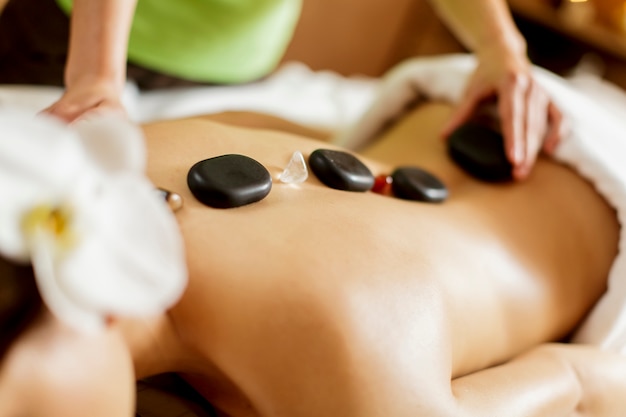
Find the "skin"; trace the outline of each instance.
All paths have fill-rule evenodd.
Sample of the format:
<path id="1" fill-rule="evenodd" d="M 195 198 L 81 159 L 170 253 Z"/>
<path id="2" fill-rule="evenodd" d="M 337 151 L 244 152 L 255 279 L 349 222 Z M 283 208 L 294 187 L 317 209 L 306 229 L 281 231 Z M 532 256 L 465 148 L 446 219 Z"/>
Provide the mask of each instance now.
<path id="1" fill-rule="evenodd" d="M 469 118 L 474 110 L 485 100 L 497 99 L 499 113 L 502 119 L 507 155 L 513 166 L 513 176 L 520 181 L 528 176 L 541 149 L 552 151 L 562 134 L 562 115 L 547 94 L 533 78 L 526 52 L 526 44 L 514 23 L 504 0 L 430 0 L 439 14 L 469 50 L 477 54 L 480 64 L 467 87 L 464 99 L 442 132 L 444 137 Z M 71 122 L 92 112 L 111 111 L 121 113 L 126 112 L 120 98 L 126 77 L 125 66 L 129 31 L 137 0 L 75 0 L 71 28 L 69 55 L 66 70 L 66 93 L 46 111 L 66 121 Z"/>
<path id="2" fill-rule="evenodd" d="M 297 187 L 275 181 L 271 193 L 261 202 L 231 210 L 205 208 L 190 195 L 185 180 L 188 168 L 200 159 L 228 153 L 243 153 L 261 162 L 276 179 L 294 151 L 310 152 L 331 145 L 291 134 L 229 126 L 200 118 L 156 123 L 145 127 L 149 154 L 148 174 L 155 184 L 181 194 L 186 204 L 176 215 L 186 245 L 190 283 L 180 301 L 164 315 L 140 320 L 114 318 L 104 335 L 55 334 L 60 326 L 50 317 L 18 340 L 0 367 L 0 416 L 43 415 L 23 409 L 36 401 L 47 417 L 85 415 L 48 400 L 47 391 L 73 387 L 74 397 L 93 398 L 92 406 L 119 407 L 114 415 L 127 415 L 127 393 L 100 391 L 114 385 L 128 388 L 129 379 L 177 371 L 223 412 L 233 417 L 338 415 L 350 417 L 399 416 L 572 416 L 620 417 L 626 405 L 626 358 L 590 347 L 555 343 L 570 334 L 605 290 L 607 273 L 617 252 L 619 229 L 615 214 L 588 183 L 568 169 L 541 157 L 531 177 L 522 184 L 490 185 L 469 178 L 448 159 L 438 133 L 453 110 L 441 103 L 421 106 L 360 156 L 374 174 L 389 173 L 394 167 L 408 163 L 425 168 L 447 183 L 451 199 L 438 205 L 405 201 L 379 194 L 342 192 L 325 187 L 313 176 Z M 25 363 L 35 372 L 48 367 L 62 374 L 66 363 L 49 352 L 45 339 L 31 358 L 20 361 L 39 328 L 56 336 L 82 364 L 59 388 L 42 383 L 25 390 L 24 373 L 10 371 Z"/>
<path id="3" fill-rule="evenodd" d="M 68 53 L 65 74 L 66 91 L 61 98 L 44 111 L 68 122 L 72 122 L 83 116 L 93 113 L 113 112 L 126 115 L 126 111 L 121 101 L 121 97 L 126 78 L 126 62 L 129 34 L 137 0 L 75 0 L 73 6 Z"/>
<path id="4" fill-rule="evenodd" d="M 128 346 L 119 331 L 110 330 L 101 334 L 89 335 L 79 334 L 60 323 L 47 312 L 21 336 L 2 360 L 0 371 L 0 415 L 4 417 L 39 416 L 78 417 L 87 415 L 100 417 L 133 416 L 135 388 L 133 368 Z"/>

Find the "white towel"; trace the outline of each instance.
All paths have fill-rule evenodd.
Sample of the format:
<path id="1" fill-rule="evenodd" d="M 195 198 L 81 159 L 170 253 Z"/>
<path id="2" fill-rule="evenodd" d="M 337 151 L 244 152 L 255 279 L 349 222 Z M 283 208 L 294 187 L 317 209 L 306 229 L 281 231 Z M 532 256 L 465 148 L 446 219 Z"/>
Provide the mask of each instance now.
<path id="1" fill-rule="evenodd" d="M 537 66 L 534 70 L 538 82 L 544 87 L 568 119 L 570 132 L 555 151 L 555 159 L 574 168 L 579 174 L 593 183 L 599 193 L 616 209 L 621 227 L 619 243 L 619 252 L 613 264 L 609 275 L 608 290 L 598 302 L 575 335 L 574 342 L 594 344 L 626 353 L 626 258 L 624 253 L 626 238 L 623 228 L 626 217 L 626 110 L 620 118 L 614 110 L 617 103 L 614 96 L 610 102 L 612 108 L 603 106 L 600 99 L 585 94 L 572 83 Z M 406 108 L 420 98 L 444 100 L 454 103 L 462 97 L 465 85 L 476 66 L 476 59 L 470 55 L 449 55 L 435 58 L 417 58 L 401 64 L 388 73 L 383 81 L 374 102 L 361 119 L 339 138 L 337 142 L 350 146 L 360 146 L 372 140 L 374 136 L 405 112 Z"/>
<path id="2" fill-rule="evenodd" d="M 273 115 L 314 128 L 333 131 L 343 129 L 359 117 L 371 101 L 378 83 L 378 79 L 357 76 L 345 77 L 330 71 L 313 71 L 302 63 L 290 62 L 280 67 L 277 71 L 265 79 L 257 82 L 240 85 L 218 86 L 199 86 L 142 91 L 132 82 L 127 83 L 123 92 L 122 99 L 131 120 L 142 123 L 157 120 L 185 117 L 228 111 L 255 111 Z M 35 114 L 61 98 L 63 88 L 29 85 L 0 85 L 0 107 L 20 107 Z"/>

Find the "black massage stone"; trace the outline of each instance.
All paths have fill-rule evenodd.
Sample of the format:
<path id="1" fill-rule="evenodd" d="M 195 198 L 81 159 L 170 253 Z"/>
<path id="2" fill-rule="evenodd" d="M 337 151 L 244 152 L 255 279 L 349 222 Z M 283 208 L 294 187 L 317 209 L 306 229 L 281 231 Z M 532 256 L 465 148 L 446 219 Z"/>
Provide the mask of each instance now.
<path id="1" fill-rule="evenodd" d="M 452 133 L 448 139 L 448 152 L 451 158 L 463 169 L 469 174 L 478 179 L 489 182 L 504 182 L 512 180 L 512 166 L 505 153 L 503 136 L 497 131 L 485 124 L 474 122 L 470 122 L 461 126 Z"/>
<path id="2" fill-rule="evenodd" d="M 309 165 L 312 171 L 322 183 L 331 188 L 347 191 L 364 192 L 369 190 L 374 186 L 375 179 L 370 170 L 358 159 L 354 156 L 346 152 L 324 149 L 317 149 L 309 157 Z"/>
<path id="3" fill-rule="evenodd" d="M 255 160 L 243 155 L 229 154 L 208 159 L 198 162 L 191 167 L 188 173 L 187 180 L 188 186 L 195 198 L 205 205 L 215 208 L 233 208 L 260 201 L 268 195 L 272 186 L 271 175 L 265 167 Z"/>
<path id="4" fill-rule="evenodd" d="M 436 177 L 430 173 L 422 169 L 415 167 L 399 167 L 391 174 L 392 180 L 391 189 L 395 196 L 402 199 L 434 203 L 442 202 L 448 198 L 448 191 L 445 185 Z"/>

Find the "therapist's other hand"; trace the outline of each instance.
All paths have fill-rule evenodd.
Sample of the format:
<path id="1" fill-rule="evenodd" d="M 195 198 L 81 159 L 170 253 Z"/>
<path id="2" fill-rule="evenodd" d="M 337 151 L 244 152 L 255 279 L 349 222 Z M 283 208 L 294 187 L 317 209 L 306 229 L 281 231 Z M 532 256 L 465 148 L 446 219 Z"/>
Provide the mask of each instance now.
<path id="1" fill-rule="evenodd" d="M 60 99 L 49 107 L 43 110 L 43 113 L 47 113 L 69 123 L 94 115 L 113 113 L 127 117 L 126 111 L 121 101 L 121 89 L 113 84 L 106 82 L 89 82 L 85 81 L 67 87 L 66 91 Z"/>
<path id="2" fill-rule="evenodd" d="M 481 104 L 496 98 L 507 157 L 513 166 L 513 178 L 518 181 L 528 177 L 541 150 L 549 154 L 553 152 L 562 137 L 563 116 L 548 94 L 534 79 L 529 61 L 525 57 L 507 56 L 496 57 L 492 55 L 479 60 L 478 66 L 469 81 L 461 101 L 442 133 L 446 138 L 458 127 L 469 120 Z"/>

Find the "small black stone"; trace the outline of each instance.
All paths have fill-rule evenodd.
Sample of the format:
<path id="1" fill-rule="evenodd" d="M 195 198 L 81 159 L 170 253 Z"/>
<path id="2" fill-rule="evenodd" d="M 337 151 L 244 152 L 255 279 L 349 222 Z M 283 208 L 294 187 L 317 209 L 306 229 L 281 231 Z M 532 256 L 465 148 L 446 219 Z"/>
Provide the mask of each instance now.
<path id="1" fill-rule="evenodd" d="M 485 124 L 474 122 L 470 122 L 461 126 L 452 133 L 448 139 L 448 152 L 451 158 L 464 170 L 469 174 L 478 179 L 489 182 L 503 182 L 512 180 L 512 165 L 506 156 L 503 137 L 497 130 Z"/>
<path id="2" fill-rule="evenodd" d="M 369 190 L 373 187 L 375 179 L 369 168 L 353 155 L 346 152 L 326 149 L 317 149 L 309 157 L 309 164 L 312 171 L 322 183 L 331 188 L 347 191 L 364 192 Z"/>
<path id="3" fill-rule="evenodd" d="M 211 158 L 198 162 L 191 167 L 187 176 L 188 187 L 196 199 L 208 206 L 216 208 L 233 208 L 260 201 L 268 195 L 272 186 L 271 175 L 265 167 L 255 160 L 247 156 L 235 154 L 229 154 Z"/>
<path id="4" fill-rule="evenodd" d="M 392 182 L 391 186 L 393 194 L 397 197 L 403 199 L 435 203 L 442 202 L 448 198 L 448 191 L 445 185 L 436 177 L 432 174 L 422 169 L 415 167 L 399 167 L 391 174 Z"/>

